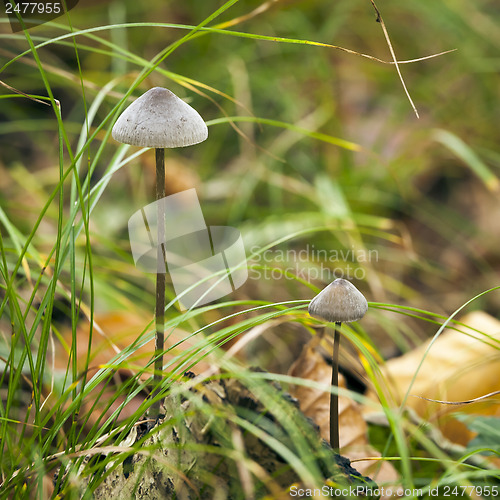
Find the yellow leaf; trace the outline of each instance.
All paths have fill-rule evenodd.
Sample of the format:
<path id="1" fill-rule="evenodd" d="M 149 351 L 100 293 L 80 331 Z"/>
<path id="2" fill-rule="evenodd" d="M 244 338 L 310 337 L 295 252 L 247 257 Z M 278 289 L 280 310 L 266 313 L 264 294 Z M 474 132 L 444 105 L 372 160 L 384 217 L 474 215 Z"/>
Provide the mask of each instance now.
<path id="1" fill-rule="evenodd" d="M 461 322 L 469 326 L 445 330 L 432 345 L 426 355 L 430 342 L 426 343 L 410 352 L 388 361 L 382 369 L 382 373 L 387 381 L 387 390 L 392 395 L 395 404 L 401 405 L 408 390 L 410 395 L 405 402 L 406 406 L 412 408 L 421 417 L 436 425 L 447 439 L 464 446 L 475 435 L 463 424 L 450 415 L 458 411 L 476 414 L 500 416 L 500 408 L 498 395 L 492 394 L 490 398 L 484 398 L 470 404 L 454 405 L 420 399 L 425 398 L 450 402 L 469 401 L 500 390 L 500 321 L 485 313 L 477 311 L 464 316 Z M 412 386 L 410 384 L 424 356 L 424 361 Z M 371 392 L 367 396 L 377 400 L 375 393 Z"/>

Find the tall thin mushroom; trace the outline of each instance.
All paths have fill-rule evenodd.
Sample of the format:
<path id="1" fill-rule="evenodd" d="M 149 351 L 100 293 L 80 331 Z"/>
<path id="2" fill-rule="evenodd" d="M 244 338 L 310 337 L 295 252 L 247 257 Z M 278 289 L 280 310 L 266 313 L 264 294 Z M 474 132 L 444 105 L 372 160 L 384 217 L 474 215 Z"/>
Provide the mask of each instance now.
<path id="1" fill-rule="evenodd" d="M 112 136 L 116 141 L 136 146 L 155 148 L 156 164 L 156 198 L 158 210 L 157 231 L 158 240 L 157 257 L 155 322 L 156 330 L 155 349 L 154 384 L 158 385 L 162 377 L 164 341 L 165 293 L 165 217 L 164 204 L 160 202 L 165 196 L 165 148 L 173 148 L 189 146 L 202 142 L 208 138 L 208 128 L 198 112 L 166 88 L 156 87 L 149 90 L 130 105 L 119 117 L 112 129 Z M 159 415 L 160 401 L 151 407 L 151 414 L 153 418 Z"/>
<path id="2" fill-rule="evenodd" d="M 338 364 L 340 340 L 340 327 L 343 322 L 351 322 L 360 320 L 365 314 L 368 308 L 368 304 L 365 298 L 352 283 L 342 278 L 338 278 L 319 293 L 309 304 L 308 311 L 311 316 L 335 323 L 332 371 L 332 386 L 338 387 Z M 339 427 L 338 420 L 339 416 L 338 407 L 338 394 L 332 392 L 330 396 L 330 442 L 333 449 L 337 451 L 340 449 L 339 436 Z"/>

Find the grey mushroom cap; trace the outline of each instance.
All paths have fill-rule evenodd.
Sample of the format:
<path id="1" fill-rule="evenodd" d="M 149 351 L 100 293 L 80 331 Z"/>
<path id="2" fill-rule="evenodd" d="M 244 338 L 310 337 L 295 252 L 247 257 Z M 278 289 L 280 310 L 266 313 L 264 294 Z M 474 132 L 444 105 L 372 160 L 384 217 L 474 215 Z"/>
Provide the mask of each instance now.
<path id="1" fill-rule="evenodd" d="M 350 282 L 339 277 L 319 293 L 309 304 L 308 311 L 311 316 L 325 320 L 329 322 L 351 322 L 359 320 L 364 316 L 368 308 L 368 304 L 362 293 Z"/>
<path id="2" fill-rule="evenodd" d="M 195 110 L 169 90 L 161 87 L 156 87 L 149 90 L 130 105 L 119 117 L 112 129 L 112 136 L 116 141 L 136 146 L 158 148 L 171 148 L 188 146 L 199 143 L 207 139 L 208 131 L 206 124 L 196 110 Z"/>

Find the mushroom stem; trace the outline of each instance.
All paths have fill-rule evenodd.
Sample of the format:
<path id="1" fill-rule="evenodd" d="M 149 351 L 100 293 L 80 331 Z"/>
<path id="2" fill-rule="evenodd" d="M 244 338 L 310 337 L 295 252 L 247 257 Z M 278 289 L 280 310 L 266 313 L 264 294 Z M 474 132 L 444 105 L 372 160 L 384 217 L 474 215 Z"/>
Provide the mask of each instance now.
<path id="1" fill-rule="evenodd" d="M 155 354 L 154 375 L 153 380 L 155 389 L 159 385 L 162 378 L 164 342 L 165 292 L 165 249 L 164 245 L 165 237 L 165 216 L 164 203 L 159 201 L 165 199 L 165 167 L 164 162 L 165 152 L 164 148 L 155 148 L 156 164 L 156 186 L 157 216 L 157 262 L 156 285 L 156 296 L 155 319 L 156 332 L 155 339 Z M 159 400 L 151 406 L 151 416 L 154 418 L 158 417 L 160 412 L 160 402 Z"/>
<path id="2" fill-rule="evenodd" d="M 338 393 L 334 393 L 332 392 L 330 396 L 330 441 L 332 449 L 336 451 L 340 450 L 339 441 L 339 422 L 338 399 Z M 340 332 L 341 322 L 335 322 L 332 371 L 332 378 L 331 385 L 338 388 L 338 374 L 339 358 Z"/>
<path id="3" fill-rule="evenodd" d="M 338 387 L 338 378 L 340 335 L 340 330 L 342 322 L 351 322 L 360 320 L 367 313 L 368 305 L 366 299 L 357 288 L 348 281 L 342 278 L 337 278 L 324 289 L 315 297 L 311 301 L 308 307 L 308 311 L 311 316 L 319 318 L 331 323 L 335 322 L 334 338 L 332 372 L 332 387 Z M 339 423 L 338 400 L 338 390 L 330 394 L 330 441 L 332 448 L 338 452 L 340 447 L 339 442 Z"/>

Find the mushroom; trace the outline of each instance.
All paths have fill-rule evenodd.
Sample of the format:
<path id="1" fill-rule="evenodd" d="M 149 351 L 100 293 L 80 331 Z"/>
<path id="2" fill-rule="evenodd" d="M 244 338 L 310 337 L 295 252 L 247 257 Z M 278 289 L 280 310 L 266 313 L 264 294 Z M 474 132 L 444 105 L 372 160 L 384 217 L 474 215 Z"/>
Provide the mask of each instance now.
<path id="1" fill-rule="evenodd" d="M 338 278 L 321 291 L 316 297 L 311 300 L 308 309 L 309 314 L 314 317 L 335 323 L 332 372 L 332 386 L 338 387 L 338 364 L 340 340 L 340 327 L 343 322 L 351 322 L 360 320 L 365 314 L 368 308 L 368 304 L 362 293 L 350 282 L 342 278 Z M 338 394 L 331 393 L 330 398 L 330 442 L 333 449 L 339 451 L 338 398 Z"/>
<path id="2" fill-rule="evenodd" d="M 165 177 L 164 148 L 172 148 L 190 146 L 206 140 L 208 136 L 207 126 L 197 111 L 166 88 L 156 87 L 149 90 L 130 105 L 121 115 L 113 126 L 112 135 L 116 141 L 136 146 L 155 148 L 156 162 L 156 199 L 158 212 L 157 217 L 157 258 L 155 324 L 156 327 L 154 381 L 155 386 L 159 384 L 163 367 L 165 300 L 165 274 L 166 270 L 165 261 L 165 210 L 164 203 L 159 201 L 165 199 Z M 154 417 L 159 415 L 160 401 L 152 406 L 151 412 Z"/>

